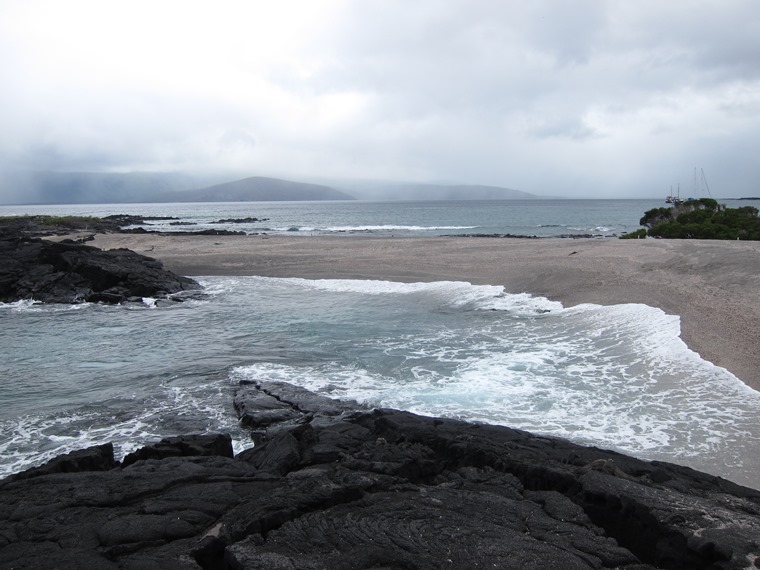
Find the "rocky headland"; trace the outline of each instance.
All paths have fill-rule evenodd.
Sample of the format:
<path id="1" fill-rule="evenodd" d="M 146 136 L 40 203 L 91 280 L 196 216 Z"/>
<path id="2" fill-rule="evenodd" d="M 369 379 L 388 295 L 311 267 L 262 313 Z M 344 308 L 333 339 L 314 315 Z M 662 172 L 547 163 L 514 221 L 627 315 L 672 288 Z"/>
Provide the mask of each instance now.
<path id="1" fill-rule="evenodd" d="M 143 297 L 164 298 L 180 292 L 200 289 L 198 283 L 191 279 L 177 275 L 165 269 L 161 262 L 126 249 L 118 249 L 106 251 L 71 241 L 55 242 L 17 235 L 0 237 L 0 302 L 12 302 L 26 299 L 52 303 L 66 303 L 91 302 L 118 303 L 129 301 L 140 301 Z"/>
<path id="2" fill-rule="evenodd" d="M 178 436 L 146 447 L 116 463 L 110 443 L 76 452 L 0 481 L 0 565 L 4 568 L 309 569 L 572 568 L 686 568 L 691 569 L 760 567 L 760 493 L 690 469 L 666 463 L 646 461 L 509 428 L 420 416 L 391 409 L 366 409 L 355 403 L 335 401 L 284 383 L 246 383 L 239 387 L 234 404 L 242 423 L 250 428 L 257 445 L 233 457 L 229 435 Z"/>
<path id="3" fill-rule="evenodd" d="M 141 226 L 157 221 L 175 220 L 168 223 L 172 226 L 189 226 L 197 225 L 193 222 L 181 221 L 174 217 L 157 217 L 120 214 L 101 217 L 79 216 L 55 216 L 45 215 L 0 217 L 0 239 L 19 237 L 42 237 L 76 235 L 79 242 L 92 241 L 97 234 L 119 233 L 124 234 L 152 234 L 168 236 L 173 235 L 247 235 L 242 231 L 222 230 L 216 229 L 173 231 L 148 230 Z M 268 220 L 252 217 L 246 218 L 224 219 L 211 222 L 213 224 L 231 224 L 261 222 Z"/>
<path id="4" fill-rule="evenodd" d="M 165 269 L 160 261 L 123 248 L 106 251 L 83 244 L 92 240 L 96 233 L 124 232 L 124 226 L 146 222 L 148 218 L 126 215 L 114 215 L 103 218 L 76 216 L 20 216 L 0 218 L 0 302 L 11 302 L 25 300 L 53 303 L 101 302 L 114 304 L 130 301 L 141 301 L 143 297 L 166 298 L 184 291 L 197 291 L 201 286 L 192 279 L 178 275 Z M 77 240 L 47 241 L 40 237 L 69 235 L 73 232 L 80 232 L 84 235 Z"/>

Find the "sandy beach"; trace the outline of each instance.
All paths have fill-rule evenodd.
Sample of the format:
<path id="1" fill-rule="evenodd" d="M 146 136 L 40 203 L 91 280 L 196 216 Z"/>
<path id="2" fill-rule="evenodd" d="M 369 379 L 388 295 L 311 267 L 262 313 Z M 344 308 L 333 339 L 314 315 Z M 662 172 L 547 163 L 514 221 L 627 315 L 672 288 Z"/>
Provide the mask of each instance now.
<path id="1" fill-rule="evenodd" d="M 449 280 L 504 286 L 511 293 L 528 292 L 562 302 L 566 306 L 587 303 L 607 304 L 643 303 L 681 317 L 682 339 L 705 359 L 728 370 L 757 391 L 760 387 L 760 242 L 689 240 L 549 239 L 468 238 L 458 237 L 413 238 L 332 236 L 306 237 L 274 236 L 163 236 L 152 234 L 100 234 L 90 244 L 105 249 L 124 247 L 160 259 L 166 267 L 182 275 L 253 275 L 279 277 L 376 279 L 407 282 Z"/>

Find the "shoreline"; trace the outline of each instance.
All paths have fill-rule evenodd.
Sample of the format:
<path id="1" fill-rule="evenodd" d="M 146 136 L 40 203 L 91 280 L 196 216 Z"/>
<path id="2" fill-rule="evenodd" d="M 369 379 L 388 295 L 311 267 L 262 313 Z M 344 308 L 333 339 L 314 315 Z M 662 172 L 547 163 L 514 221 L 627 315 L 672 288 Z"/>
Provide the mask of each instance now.
<path id="1" fill-rule="evenodd" d="M 760 243 L 743 241 L 685 240 L 644 240 L 543 238 L 534 240 L 490 239 L 475 237 L 274 236 L 270 235 L 227 236 L 164 236 L 156 234 L 113 234 L 98 234 L 88 244 L 102 249 L 127 248 L 161 260 L 167 269 L 186 276 L 221 275 L 249 275 L 319 279 L 370 279 L 407 282 L 445 280 L 504 286 L 508 293 L 526 292 L 562 302 L 566 307 L 584 303 L 604 304 L 643 303 L 681 317 L 681 339 L 704 359 L 731 372 L 751 388 L 760 391 L 760 288 L 756 287 L 760 268 Z"/>

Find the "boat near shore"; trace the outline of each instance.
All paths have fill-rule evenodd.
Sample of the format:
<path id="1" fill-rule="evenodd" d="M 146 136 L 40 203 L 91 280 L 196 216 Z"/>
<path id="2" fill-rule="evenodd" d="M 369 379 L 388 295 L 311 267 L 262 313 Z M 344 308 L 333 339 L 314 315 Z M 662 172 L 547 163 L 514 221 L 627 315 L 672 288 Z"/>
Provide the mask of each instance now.
<path id="1" fill-rule="evenodd" d="M 671 204 L 675 206 L 679 205 L 685 202 L 694 201 L 698 199 L 696 196 L 701 192 L 697 192 L 697 179 L 696 166 L 694 172 L 694 181 L 693 183 L 694 195 L 685 199 L 680 199 L 680 184 L 678 185 L 676 194 L 673 194 L 672 185 L 670 194 L 666 196 L 665 201 L 666 204 Z M 708 197 L 712 197 L 703 169 L 700 169 L 701 177 L 701 185 L 703 190 L 705 190 Z M 700 193 L 704 195 L 705 191 Z"/>

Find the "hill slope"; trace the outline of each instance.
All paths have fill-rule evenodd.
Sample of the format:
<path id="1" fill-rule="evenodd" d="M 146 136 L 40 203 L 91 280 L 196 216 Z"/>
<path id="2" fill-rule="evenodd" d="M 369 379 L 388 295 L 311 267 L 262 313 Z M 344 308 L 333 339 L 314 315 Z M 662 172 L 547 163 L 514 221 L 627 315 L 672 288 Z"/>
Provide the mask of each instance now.
<path id="1" fill-rule="evenodd" d="M 156 195 L 206 186 L 225 180 L 217 175 L 199 175 L 180 173 L 141 172 L 123 173 L 26 171 L 28 172 L 0 172 L 0 203 L 11 204 L 83 204 L 151 202 Z"/>
<path id="2" fill-rule="evenodd" d="M 156 197 L 155 201 L 187 202 L 226 201 L 234 202 L 239 201 L 304 201 L 327 200 L 354 200 L 352 196 L 330 187 L 321 185 L 296 182 L 272 178 L 256 176 L 199 189 L 178 192 L 164 193 Z"/>
<path id="3" fill-rule="evenodd" d="M 402 182 L 375 181 L 321 180 L 321 184 L 297 182 L 274 178 L 257 176 L 231 181 L 222 175 L 203 175 L 188 173 L 156 173 L 142 172 L 120 173 L 76 172 L 0 172 L 0 204 L 73 204 L 230 201 L 276 201 L 351 200 L 355 199 L 427 201 L 434 200 L 494 200 L 539 199 L 543 197 L 504 187 L 480 185 L 425 184 Z"/>
<path id="4" fill-rule="evenodd" d="M 342 184 L 336 183 L 335 186 L 350 192 L 361 199 L 430 201 L 431 200 L 503 200 L 526 199 L 540 199 L 541 196 L 509 188 L 483 185 L 455 185 L 388 182 L 352 182 Z"/>

